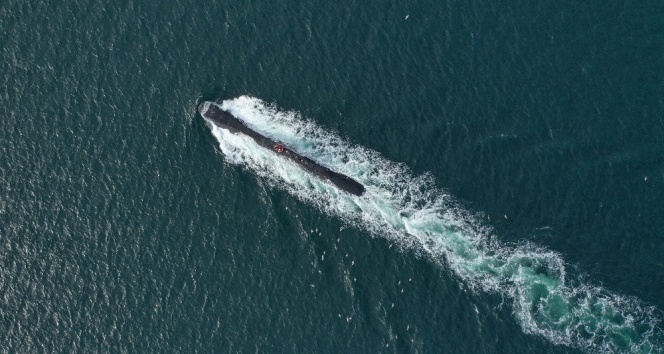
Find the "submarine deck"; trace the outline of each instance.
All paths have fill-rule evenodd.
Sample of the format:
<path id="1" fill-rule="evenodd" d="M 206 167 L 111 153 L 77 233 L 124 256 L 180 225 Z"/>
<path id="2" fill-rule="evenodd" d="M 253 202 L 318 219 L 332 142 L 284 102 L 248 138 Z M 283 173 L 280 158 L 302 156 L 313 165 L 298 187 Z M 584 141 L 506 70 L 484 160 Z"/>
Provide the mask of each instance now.
<path id="1" fill-rule="evenodd" d="M 347 176 L 334 171 L 305 156 L 299 154 L 280 143 L 273 140 L 251 129 L 238 119 L 228 112 L 221 109 L 218 105 L 211 102 L 203 102 L 199 104 L 199 114 L 221 128 L 227 129 L 232 133 L 241 133 L 250 137 L 258 144 L 263 147 L 274 151 L 278 154 L 290 159 L 299 165 L 307 171 L 322 179 L 330 182 L 340 189 L 353 195 L 360 196 L 364 194 L 365 188 L 362 184 Z"/>

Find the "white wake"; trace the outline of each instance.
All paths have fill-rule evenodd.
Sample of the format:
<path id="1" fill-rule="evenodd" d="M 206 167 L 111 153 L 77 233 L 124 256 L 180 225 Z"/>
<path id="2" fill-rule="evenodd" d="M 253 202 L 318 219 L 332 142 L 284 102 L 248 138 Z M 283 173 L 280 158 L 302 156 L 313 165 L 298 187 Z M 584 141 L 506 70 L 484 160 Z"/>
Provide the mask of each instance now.
<path id="1" fill-rule="evenodd" d="M 566 278 L 565 263 L 559 254 L 534 245 L 508 247 L 490 237 L 492 230 L 468 212 L 459 207 L 450 196 L 436 187 L 431 176 L 414 176 L 405 165 L 389 161 L 376 152 L 360 146 L 353 145 L 294 112 L 283 112 L 254 97 L 243 96 L 220 103 L 221 107 L 239 118 L 253 129 L 282 142 L 295 150 L 355 179 L 364 185 L 368 191 L 361 197 L 349 195 L 305 172 L 296 165 L 257 145 L 250 138 L 232 134 L 215 126 L 211 128 L 227 161 L 247 167 L 275 187 L 284 189 L 297 197 L 327 213 L 378 236 L 389 239 L 451 269 L 472 290 L 501 294 L 511 302 L 515 316 L 525 332 L 540 335 L 557 344 L 563 344 L 599 352 L 662 352 L 662 335 L 654 307 L 647 306 L 637 299 L 612 293 L 601 287 Z"/>

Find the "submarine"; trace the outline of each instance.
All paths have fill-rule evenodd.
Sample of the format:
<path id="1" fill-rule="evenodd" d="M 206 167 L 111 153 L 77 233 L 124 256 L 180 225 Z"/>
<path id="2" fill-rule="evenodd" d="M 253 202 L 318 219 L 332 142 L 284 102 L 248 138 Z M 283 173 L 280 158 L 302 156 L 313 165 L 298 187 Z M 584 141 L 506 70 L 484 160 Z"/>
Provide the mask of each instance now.
<path id="1" fill-rule="evenodd" d="M 202 117 L 220 128 L 225 129 L 234 134 L 241 134 L 249 137 L 262 147 L 273 151 L 277 154 L 289 159 L 297 164 L 306 171 L 322 179 L 331 183 L 341 190 L 356 196 L 362 196 L 365 192 L 365 187 L 360 183 L 344 174 L 338 173 L 305 156 L 303 156 L 289 148 L 280 142 L 275 141 L 251 129 L 240 120 L 213 102 L 207 101 L 203 101 L 198 106 L 198 111 Z"/>

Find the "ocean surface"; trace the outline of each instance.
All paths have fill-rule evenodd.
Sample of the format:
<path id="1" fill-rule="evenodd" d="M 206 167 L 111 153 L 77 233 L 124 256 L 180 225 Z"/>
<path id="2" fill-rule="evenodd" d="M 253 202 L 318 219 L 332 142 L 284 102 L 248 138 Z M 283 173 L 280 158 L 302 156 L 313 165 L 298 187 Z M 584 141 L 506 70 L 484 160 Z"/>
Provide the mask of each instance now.
<path id="1" fill-rule="evenodd" d="M 207 2 L 80 1 L 57 2 L 6 0 L 0 8 L 0 352 L 108 352 L 487 353 L 664 352 L 664 74 L 664 1 L 545 2 L 423 1 L 229 1 Z M 251 141 L 210 125 L 195 111 L 202 100 L 215 101 L 255 129 L 365 184 L 368 193 L 361 197 L 346 195 Z"/>

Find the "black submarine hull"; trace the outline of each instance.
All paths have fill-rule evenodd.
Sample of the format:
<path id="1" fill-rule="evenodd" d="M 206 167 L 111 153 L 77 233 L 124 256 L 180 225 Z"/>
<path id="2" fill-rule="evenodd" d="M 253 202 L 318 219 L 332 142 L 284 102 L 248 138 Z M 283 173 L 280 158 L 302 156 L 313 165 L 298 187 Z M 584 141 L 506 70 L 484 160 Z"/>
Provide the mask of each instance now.
<path id="1" fill-rule="evenodd" d="M 287 158 L 296 163 L 305 170 L 322 179 L 330 182 L 340 189 L 355 196 L 359 196 L 363 195 L 365 191 L 365 187 L 361 184 L 348 176 L 335 172 L 313 160 L 299 154 L 280 143 L 273 140 L 251 129 L 230 113 L 221 109 L 216 103 L 204 101 L 199 104 L 198 109 L 201 116 L 214 124 L 235 134 L 242 134 L 251 138 L 259 145 Z"/>

